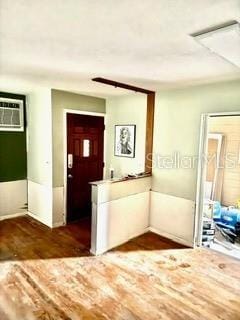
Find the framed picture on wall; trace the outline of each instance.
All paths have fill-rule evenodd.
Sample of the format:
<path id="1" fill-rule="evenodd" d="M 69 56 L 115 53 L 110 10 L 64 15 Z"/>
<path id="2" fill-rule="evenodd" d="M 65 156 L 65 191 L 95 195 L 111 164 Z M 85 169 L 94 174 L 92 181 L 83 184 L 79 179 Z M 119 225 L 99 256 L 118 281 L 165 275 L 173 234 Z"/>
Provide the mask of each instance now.
<path id="1" fill-rule="evenodd" d="M 115 150 L 115 156 L 134 158 L 135 156 L 135 152 L 136 132 L 136 125 L 115 125 L 115 142 L 114 146 Z"/>

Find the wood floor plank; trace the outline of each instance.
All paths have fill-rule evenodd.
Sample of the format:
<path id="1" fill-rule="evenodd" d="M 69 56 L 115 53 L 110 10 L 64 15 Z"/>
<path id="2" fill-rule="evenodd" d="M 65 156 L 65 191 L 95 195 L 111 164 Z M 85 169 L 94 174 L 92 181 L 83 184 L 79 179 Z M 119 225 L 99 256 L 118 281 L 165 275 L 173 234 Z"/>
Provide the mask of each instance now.
<path id="1" fill-rule="evenodd" d="M 236 260 L 206 249 L 190 249 L 152 233 L 147 233 L 120 246 L 103 255 L 96 257 L 89 254 L 90 236 L 90 223 L 86 221 L 51 230 L 29 217 L 0 221 L 0 320 L 35 320 L 39 319 L 68 320 L 90 319 L 127 320 L 211 320 L 240 320 L 240 262 Z"/>

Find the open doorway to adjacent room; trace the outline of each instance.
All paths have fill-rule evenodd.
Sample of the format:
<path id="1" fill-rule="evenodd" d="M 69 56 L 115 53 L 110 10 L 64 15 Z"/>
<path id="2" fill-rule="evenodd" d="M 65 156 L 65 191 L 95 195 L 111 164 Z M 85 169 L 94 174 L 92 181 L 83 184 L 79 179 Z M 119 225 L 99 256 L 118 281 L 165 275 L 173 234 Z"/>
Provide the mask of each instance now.
<path id="1" fill-rule="evenodd" d="M 199 237 L 199 244 L 240 259 L 240 113 L 238 114 L 223 114 L 209 115 L 206 119 L 205 133 L 203 147 L 206 151 L 201 153 L 206 155 L 201 160 L 203 165 L 202 170 L 202 183 L 200 220 Z"/>

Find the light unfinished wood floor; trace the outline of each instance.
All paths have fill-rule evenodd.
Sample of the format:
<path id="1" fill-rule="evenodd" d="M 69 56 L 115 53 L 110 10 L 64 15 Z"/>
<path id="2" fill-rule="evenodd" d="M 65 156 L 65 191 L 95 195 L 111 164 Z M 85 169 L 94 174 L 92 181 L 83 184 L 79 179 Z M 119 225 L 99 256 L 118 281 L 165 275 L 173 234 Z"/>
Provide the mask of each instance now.
<path id="1" fill-rule="evenodd" d="M 240 320 L 240 262 L 205 249 L 188 249 L 151 233 L 147 233 L 108 253 L 98 257 L 90 256 L 88 252 L 89 240 L 89 224 L 73 224 L 66 227 L 51 230 L 30 218 L 24 217 L 0 222 L 0 320 L 57 319 L 71 319 L 75 320 L 84 319 L 121 319 L 125 320 L 140 319 L 186 320 L 190 319 L 215 320 Z"/>

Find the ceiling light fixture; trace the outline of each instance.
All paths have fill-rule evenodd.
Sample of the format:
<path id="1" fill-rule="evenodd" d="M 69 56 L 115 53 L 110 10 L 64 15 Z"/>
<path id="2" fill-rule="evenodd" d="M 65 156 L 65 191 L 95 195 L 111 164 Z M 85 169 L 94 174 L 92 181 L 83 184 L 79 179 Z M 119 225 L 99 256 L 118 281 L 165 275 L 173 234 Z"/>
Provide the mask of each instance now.
<path id="1" fill-rule="evenodd" d="M 240 67 L 240 24 L 235 20 L 214 27 L 206 29 L 196 33 L 191 34 L 192 37 L 203 46 L 210 50 L 212 52 L 220 56 L 235 66 Z"/>

